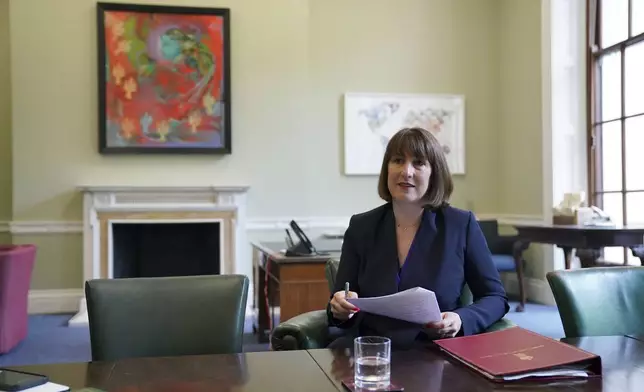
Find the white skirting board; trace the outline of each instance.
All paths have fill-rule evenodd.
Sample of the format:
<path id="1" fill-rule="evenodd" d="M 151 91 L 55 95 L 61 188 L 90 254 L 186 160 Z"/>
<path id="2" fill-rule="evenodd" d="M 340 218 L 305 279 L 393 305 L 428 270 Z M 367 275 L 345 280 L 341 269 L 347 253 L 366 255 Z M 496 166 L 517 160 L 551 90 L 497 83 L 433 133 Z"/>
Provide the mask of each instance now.
<path id="1" fill-rule="evenodd" d="M 30 290 L 28 300 L 28 314 L 45 314 L 68 313 L 78 312 L 80 299 L 84 297 L 84 293 L 82 289 L 54 289 L 52 290 Z"/>
<path id="2" fill-rule="evenodd" d="M 77 313 L 69 320 L 68 325 L 71 326 L 81 326 L 88 325 L 89 323 L 87 308 L 86 298 L 82 297 L 78 306 L 77 307 Z"/>
<path id="3" fill-rule="evenodd" d="M 80 299 L 80 305 L 77 304 L 76 308 L 78 309 L 78 312 L 69 320 L 68 325 L 69 327 L 78 326 L 86 326 L 89 322 L 87 310 L 86 300 L 84 297 Z M 254 309 L 247 307 L 245 314 L 245 319 L 254 318 L 256 313 Z"/>
<path id="4" fill-rule="evenodd" d="M 88 325 L 88 320 L 86 302 L 84 296 L 84 291 L 81 289 L 55 289 L 51 290 L 32 290 L 29 292 L 28 305 L 28 314 L 47 314 L 76 313 L 69 322 L 69 326 L 82 325 Z M 253 288 L 250 284 L 247 302 L 246 317 L 250 317 L 254 315 L 252 308 L 253 298 Z"/>
<path id="5" fill-rule="evenodd" d="M 69 327 L 78 326 L 86 326 L 89 322 L 87 310 L 86 300 L 84 297 L 80 299 L 80 305 L 77 305 L 78 312 L 69 320 L 68 325 Z M 245 318 L 247 319 L 255 317 L 255 312 L 253 308 L 247 307 L 245 314 Z"/>

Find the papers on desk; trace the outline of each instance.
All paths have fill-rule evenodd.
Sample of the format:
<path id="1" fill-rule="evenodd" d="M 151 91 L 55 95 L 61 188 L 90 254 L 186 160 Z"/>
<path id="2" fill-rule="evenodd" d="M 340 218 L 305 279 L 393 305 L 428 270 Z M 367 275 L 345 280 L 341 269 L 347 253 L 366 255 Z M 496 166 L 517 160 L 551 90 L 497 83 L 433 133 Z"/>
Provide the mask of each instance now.
<path id="1" fill-rule="evenodd" d="M 351 298 L 347 300 L 361 310 L 361 312 L 365 312 L 397 319 L 423 325 L 432 322 L 436 322 L 441 320 L 441 312 L 434 292 L 420 287 L 417 287 L 390 295 L 378 297 L 362 298 Z"/>
<path id="2" fill-rule="evenodd" d="M 34 387 L 22 390 L 21 392 L 63 392 L 70 391 L 69 387 L 51 382 L 47 382 L 47 383 Z M 0 392 L 5 392 L 3 391 L 0 390 Z"/>
<path id="3" fill-rule="evenodd" d="M 541 377 L 545 378 L 554 377 L 579 378 L 588 378 L 590 374 L 586 371 L 582 370 L 571 369 L 567 369 L 562 369 L 544 370 L 542 371 L 530 372 L 522 374 L 509 376 L 503 376 L 502 379 L 506 381 L 513 381 L 533 377 Z"/>

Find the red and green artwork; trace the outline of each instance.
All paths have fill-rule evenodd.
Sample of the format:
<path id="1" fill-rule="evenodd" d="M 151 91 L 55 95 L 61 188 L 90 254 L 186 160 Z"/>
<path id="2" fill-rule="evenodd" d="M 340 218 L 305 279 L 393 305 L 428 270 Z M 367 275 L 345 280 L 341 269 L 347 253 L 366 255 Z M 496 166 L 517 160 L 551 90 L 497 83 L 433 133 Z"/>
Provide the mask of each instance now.
<path id="1" fill-rule="evenodd" d="M 228 10 L 178 7 L 147 6 L 99 3 L 99 57 L 101 70 L 100 79 L 100 144 L 102 153 L 137 152 L 230 153 L 231 137 L 230 128 Z"/>

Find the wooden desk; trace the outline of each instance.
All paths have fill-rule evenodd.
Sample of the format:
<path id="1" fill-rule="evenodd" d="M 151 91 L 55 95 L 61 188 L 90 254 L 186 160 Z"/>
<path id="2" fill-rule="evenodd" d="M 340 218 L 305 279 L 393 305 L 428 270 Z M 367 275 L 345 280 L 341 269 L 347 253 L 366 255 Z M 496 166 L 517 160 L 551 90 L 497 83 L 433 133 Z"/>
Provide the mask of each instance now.
<path id="1" fill-rule="evenodd" d="M 644 379 L 644 342 L 622 336 L 611 336 L 609 337 L 590 337 L 578 339 L 561 339 L 566 342 L 601 356 L 603 376 L 597 379 L 561 382 L 557 385 L 536 382 L 531 384 L 497 384 L 492 382 L 441 352 L 433 346 L 420 350 L 392 352 L 391 373 L 392 380 L 402 386 L 407 391 L 449 392 L 456 391 L 472 391 L 481 392 L 507 390 L 535 391 L 548 392 L 552 391 L 617 392 L 641 392 Z M 349 357 L 342 351 L 319 349 L 308 352 L 335 384 L 338 391 L 343 391 L 341 380 L 354 374 Z"/>
<path id="2" fill-rule="evenodd" d="M 330 295 L 325 274 L 325 265 L 330 258 L 340 258 L 341 241 L 337 241 L 338 252 L 331 252 L 327 255 L 315 255 L 303 257 L 286 257 L 282 252 L 286 245 L 282 242 L 253 242 L 253 277 L 255 292 L 253 307 L 257 313 L 254 328 L 260 342 L 268 342 L 273 328 L 274 314 L 270 314 L 276 305 L 280 307 L 279 318 L 285 320 L 309 311 L 324 309 L 329 301 Z"/>
<path id="3" fill-rule="evenodd" d="M 239 354 L 132 359 L 110 362 L 77 363 L 13 367 L 13 369 L 47 375 L 52 382 L 69 386 L 72 390 L 85 387 L 97 388 L 105 391 L 136 392 L 153 392 L 180 391 L 184 392 L 221 391 L 286 391 L 331 392 L 337 390 L 306 351 L 286 351 L 282 352 L 258 352 Z"/>
<path id="4" fill-rule="evenodd" d="M 576 254 L 584 268 L 611 264 L 604 264 L 598 261 L 601 255 L 601 248 L 614 246 L 630 248 L 634 256 L 639 257 L 644 266 L 644 227 L 629 227 L 625 226 L 605 227 L 599 227 L 568 225 L 544 225 L 514 225 L 518 232 L 519 240 L 515 245 L 515 250 L 520 254 L 527 249 L 530 243 L 542 243 L 556 245 L 564 251 L 566 269 L 570 269 L 572 257 L 572 250 L 576 249 Z"/>
<path id="5" fill-rule="evenodd" d="M 46 375 L 54 382 L 70 386 L 72 390 L 85 387 L 91 387 L 114 392 L 151 392 L 180 391 L 184 392 L 219 391 L 293 391 L 321 392 L 344 391 L 340 380 L 353 375 L 350 359 L 343 351 L 321 349 L 305 351 L 260 352 L 237 354 L 130 359 L 111 362 L 78 363 L 11 367 L 15 369 Z M 603 374 L 602 378 L 550 385 L 542 383 L 515 385 L 516 389 L 524 391 L 633 392 L 641 391 L 644 374 L 644 342 L 624 336 L 569 338 L 563 341 L 599 355 L 602 359 Z M 420 350 L 392 352 L 392 377 L 408 391 L 473 391 L 482 392 L 514 389 L 512 385 L 493 383 L 433 347 Z"/>

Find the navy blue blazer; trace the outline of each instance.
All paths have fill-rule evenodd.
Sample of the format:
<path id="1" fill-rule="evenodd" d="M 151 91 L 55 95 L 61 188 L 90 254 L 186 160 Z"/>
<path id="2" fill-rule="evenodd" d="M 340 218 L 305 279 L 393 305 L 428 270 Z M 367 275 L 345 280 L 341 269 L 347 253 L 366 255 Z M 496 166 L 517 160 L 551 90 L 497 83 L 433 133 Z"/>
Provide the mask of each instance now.
<path id="1" fill-rule="evenodd" d="M 473 214 L 450 206 L 435 210 L 425 209 L 418 229 L 403 267 L 399 267 L 397 247 L 395 220 L 391 203 L 387 203 L 370 211 L 352 216 L 349 226 L 345 233 L 334 292 L 344 290 L 345 282 L 349 282 L 351 291 L 355 291 L 361 298 L 387 295 L 418 286 L 435 292 L 441 312 L 451 311 L 459 314 L 462 321 L 462 328 L 458 335 L 471 335 L 484 331 L 508 312 L 509 307 L 505 291 L 482 232 Z M 422 335 L 423 326 L 381 316 L 359 312 L 345 322 L 333 318 L 328 305 L 327 310 L 330 324 L 338 327 L 352 329 L 355 335 L 363 336 L 372 334 L 390 337 L 394 346 L 410 346 Z M 471 289 L 474 299 L 471 305 L 459 308 L 459 300 L 465 284 Z"/>

